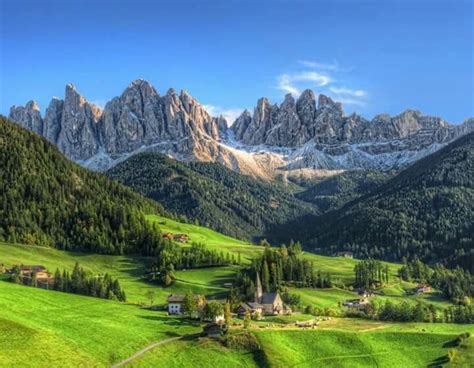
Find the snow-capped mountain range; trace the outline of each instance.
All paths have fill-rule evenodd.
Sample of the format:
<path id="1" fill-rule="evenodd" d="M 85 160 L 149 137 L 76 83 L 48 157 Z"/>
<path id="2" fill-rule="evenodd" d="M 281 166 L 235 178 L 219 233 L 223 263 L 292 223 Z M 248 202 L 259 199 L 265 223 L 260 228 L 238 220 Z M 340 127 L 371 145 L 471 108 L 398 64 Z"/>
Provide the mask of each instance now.
<path id="1" fill-rule="evenodd" d="M 131 83 L 119 97 L 115 97 L 101 109 L 88 101 L 80 95 L 72 84 L 67 84 L 64 99 L 53 98 L 42 117 L 38 104 L 32 100 L 24 106 L 13 106 L 10 111 L 10 119 L 43 136 L 58 147 L 66 156 L 84 166 L 97 170 L 105 170 L 136 153 L 149 150 L 155 150 L 184 161 L 195 160 L 219 162 L 239 172 L 268 179 L 278 174 L 320 174 L 328 171 L 366 168 L 384 170 L 402 167 L 435 151 L 462 135 L 474 130 L 474 119 L 468 119 L 461 125 L 452 125 L 437 117 L 426 116 L 417 111 L 408 110 L 396 116 L 378 115 L 370 121 L 356 114 L 345 116 L 341 104 L 322 94 L 317 99 L 313 91 L 305 90 L 296 101 L 291 95 L 287 95 L 282 104 L 270 104 L 267 98 L 260 98 L 252 114 L 245 110 L 230 127 L 223 117 L 211 117 L 202 105 L 184 90 L 177 94 L 172 88 L 162 97 L 149 82 L 139 79 Z"/>

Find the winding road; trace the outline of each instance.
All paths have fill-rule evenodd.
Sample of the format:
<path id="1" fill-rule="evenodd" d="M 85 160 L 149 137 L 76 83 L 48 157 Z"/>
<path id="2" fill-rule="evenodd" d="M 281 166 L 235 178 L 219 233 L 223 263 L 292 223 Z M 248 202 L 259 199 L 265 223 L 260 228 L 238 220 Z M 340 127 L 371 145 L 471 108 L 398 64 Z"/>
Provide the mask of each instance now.
<path id="1" fill-rule="evenodd" d="M 188 335 L 184 335 L 171 338 L 156 342 L 149 345 L 137 352 L 128 358 L 120 362 L 113 365 L 112 368 L 117 368 L 122 367 L 128 364 L 134 360 L 138 358 L 145 353 L 161 345 L 187 337 L 196 336 L 198 336 L 198 334 L 190 334 Z"/>

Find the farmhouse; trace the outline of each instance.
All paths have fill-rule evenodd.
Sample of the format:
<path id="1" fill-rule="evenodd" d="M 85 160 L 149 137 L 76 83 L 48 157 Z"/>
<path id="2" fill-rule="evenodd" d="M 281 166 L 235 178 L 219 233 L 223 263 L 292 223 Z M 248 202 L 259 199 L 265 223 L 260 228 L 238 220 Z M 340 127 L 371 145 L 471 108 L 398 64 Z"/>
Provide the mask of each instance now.
<path id="1" fill-rule="evenodd" d="M 189 238 L 186 234 L 175 234 L 173 237 L 174 240 L 180 242 L 188 242 Z"/>
<path id="2" fill-rule="evenodd" d="M 367 298 L 373 296 L 373 291 L 369 289 L 360 288 L 357 290 L 359 297 L 363 298 Z"/>
<path id="3" fill-rule="evenodd" d="M 167 297 L 168 307 L 168 314 L 183 314 L 185 311 L 184 305 L 186 296 L 181 294 L 172 294 Z M 206 303 L 206 298 L 202 295 L 195 295 L 196 300 L 197 302 L 198 312 L 201 313 L 203 308 Z"/>
<path id="4" fill-rule="evenodd" d="M 343 303 L 344 306 L 351 308 L 361 308 L 369 304 L 369 302 L 368 298 L 363 298 L 359 299 L 349 300 Z"/>
<path id="5" fill-rule="evenodd" d="M 173 240 L 174 236 L 172 233 L 163 233 L 162 236 L 162 238 Z"/>
<path id="6" fill-rule="evenodd" d="M 189 239 L 188 235 L 184 234 L 162 233 L 162 238 L 173 240 L 180 242 L 188 242 L 189 240 Z"/>
<path id="7" fill-rule="evenodd" d="M 431 292 L 432 290 L 431 286 L 430 286 L 426 284 L 419 284 L 415 289 L 416 292 L 419 293 L 424 293 Z"/>
<path id="8" fill-rule="evenodd" d="M 184 311 L 183 305 L 185 300 L 185 296 L 183 295 L 176 295 L 170 294 L 172 295 L 169 295 L 167 300 L 168 302 L 168 313 L 171 314 L 182 314 Z"/>
<path id="9" fill-rule="evenodd" d="M 334 256 L 347 258 L 352 259 L 353 257 L 353 253 L 348 251 L 344 251 L 342 252 L 338 252 L 334 254 Z"/>
<path id="10" fill-rule="evenodd" d="M 10 274 L 17 274 L 23 284 L 32 285 L 48 289 L 52 287 L 54 283 L 54 278 L 52 274 L 47 271 L 46 267 L 39 265 L 15 265 L 10 269 L 4 271 Z"/>

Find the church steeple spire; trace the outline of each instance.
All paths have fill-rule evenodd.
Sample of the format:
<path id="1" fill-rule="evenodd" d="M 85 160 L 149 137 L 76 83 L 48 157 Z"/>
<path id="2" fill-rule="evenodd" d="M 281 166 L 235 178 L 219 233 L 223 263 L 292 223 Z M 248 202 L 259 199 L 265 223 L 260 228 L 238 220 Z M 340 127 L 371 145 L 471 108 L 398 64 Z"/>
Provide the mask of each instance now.
<path id="1" fill-rule="evenodd" d="M 262 285 L 260 279 L 260 277 L 258 271 L 256 273 L 256 281 L 255 302 L 257 303 L 261 303 L 263 291 L 262 293 Z"/>

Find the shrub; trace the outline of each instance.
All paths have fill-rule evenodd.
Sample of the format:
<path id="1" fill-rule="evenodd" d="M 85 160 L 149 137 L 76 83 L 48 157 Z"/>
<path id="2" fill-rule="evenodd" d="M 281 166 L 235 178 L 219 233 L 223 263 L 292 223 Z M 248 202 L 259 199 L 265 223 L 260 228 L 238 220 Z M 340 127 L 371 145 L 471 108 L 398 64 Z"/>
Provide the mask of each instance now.
<path id="1" fill-rule="evenodd" d="M 237 334 L 229 334 L 224 338 L 223 342 L 226 347 L 233 349 L 244 349 L 250 351 L 256 351 L 260 349 L 260 346 L 257 339 L 252 333 L 248 332 L 244 332 Z"/>

